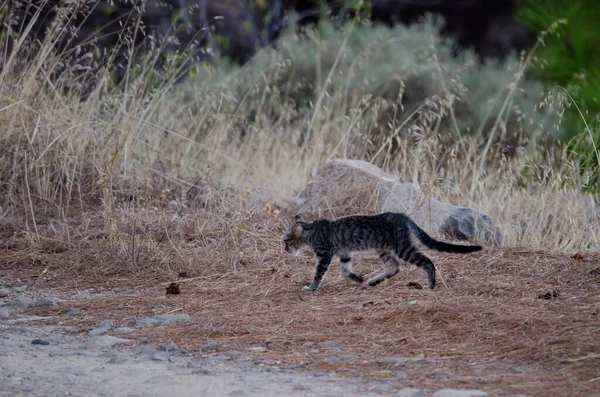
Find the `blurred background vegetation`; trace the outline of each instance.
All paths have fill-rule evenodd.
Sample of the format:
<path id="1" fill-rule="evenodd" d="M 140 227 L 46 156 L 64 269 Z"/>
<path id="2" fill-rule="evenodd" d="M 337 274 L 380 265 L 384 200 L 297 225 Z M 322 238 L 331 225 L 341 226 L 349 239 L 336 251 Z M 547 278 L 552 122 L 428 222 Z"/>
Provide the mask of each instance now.
<path id="1" fill-rule="evenodd" d="M 541 79 L 549 90 L 558 95 L 560 104 L 567 109 L 560 109 L 564 114 L 559 135 L 563 141 L 569 141 L 569 146 L 578 156 L 585 171 L 590 173 L 589 190 L 595 193 L 600 193 L 600 173 L 598 151 L 600 142 L 600 2 L 589 0 L 566 1 L 558 0 L 524 0 L 518 14 L 518 18 L 542 38 L 543 45 L 536 50 L 536 61 L 530 73 L 532 78 Z"/>

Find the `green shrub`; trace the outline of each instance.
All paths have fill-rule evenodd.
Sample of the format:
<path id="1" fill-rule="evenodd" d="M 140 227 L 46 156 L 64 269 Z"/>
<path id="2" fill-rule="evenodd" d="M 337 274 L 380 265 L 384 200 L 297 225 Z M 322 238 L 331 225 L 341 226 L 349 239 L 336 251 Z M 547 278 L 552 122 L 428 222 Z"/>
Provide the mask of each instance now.
<path id="1" fill-rule="evenodd" d="M 569 146 L 573 153 L 573 158 L 581 163 L 583 172 L 589 177 L 588 188 L 591 192 L 600 193 L 600 159 L 597 154 L 600 143 L 600 52 L 598 45 L 600 38 L 600 3 L 593 0 L 581 0 L 573 3 L 561 0 L 526 0 L 520 12 L 520 20 L 542 35 L 543 44 L 536 50 L 536 56 L 539 58 L 531 72 L 533 76 L 542 79 L 554 94 L 549 102 L 563 116 L 558 133 L 561 139 L 569 142 Z"/>

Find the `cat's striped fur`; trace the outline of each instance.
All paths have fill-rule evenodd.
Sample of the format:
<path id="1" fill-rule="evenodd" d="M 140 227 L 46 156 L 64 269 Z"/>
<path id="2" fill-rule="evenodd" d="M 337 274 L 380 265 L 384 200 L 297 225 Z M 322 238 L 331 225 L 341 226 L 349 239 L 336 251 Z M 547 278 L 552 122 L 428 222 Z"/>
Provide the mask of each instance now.
<path id="1" fill-rule="evenodd" d="M 303 221 L 299 214 L 295 218 L 295 224 L 287 230 L 283 238 L 286 251 L 296 254 L 304 246 L 309 246 L 316 254 L 316 270 L 312 283 L 302 289 L 315 290 L 320 287 L 323 277 L 327 271 L 334 255 L 339 256 L 341 265 L 340 269 L 342 276 L 349 280 L 359 283 L 363 283 L 363 278 L 352 271 L 352 252 L 369 251 L 378 252 L 384 265 L 384 271 L 367 281 L 369 285 L 374 286 L 398 273 L 401 259 L 422 268 L 427 274 L 430 289 L 435 287 L 435 268 L 431 260 L 419 251 L 411 239 L 414 234 L 425 246 L 439 251 L 455 253 L 467 253 L 481 250 L 482 246 L 470 245 L 457 245 L 439 241 L 431 237 L 416 224 L 408 215 L 400 213 L 384 213 L 370 216 L 362 215 L 349 216 L 332 220 L 323 219 L 310 223 Z"/>

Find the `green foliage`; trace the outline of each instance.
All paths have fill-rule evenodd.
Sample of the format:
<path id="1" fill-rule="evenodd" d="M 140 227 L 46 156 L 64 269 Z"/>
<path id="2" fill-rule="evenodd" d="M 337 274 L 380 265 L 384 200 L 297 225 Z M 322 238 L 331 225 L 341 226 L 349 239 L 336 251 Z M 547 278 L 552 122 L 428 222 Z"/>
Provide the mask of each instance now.
<path id="1" fill-rule="evenodd" d="M 336 29 L 331 22 L 323 22 L 300 38 L 292 34 L 283 35 L 276 50 L 266 49 L 228 79 L 227 88 L 233 96 L 246 98 L 241 105 L 245 113 L 255 112 L 255 102 L 262 102 L 261 110 L 277 117 L 281 103 L 291 102 L 297 111 L 310 114 L 319 113 L 324 106 L 332 115 L 356 107 L 365 109 L 364 117 L 370 116 L 375 120 L 366 134 L 379 136 L 384 140 L 393 140 L 398 135 L 412 134 L 422 128 L 430 134 L 456 138 L 463 135 L 476 135 L 483 146 L 494 129 L 503 129 L 492 142 L 521 146 L 538 140 L 557 120 L 545 109 L 534 109 L 544 97 L 543 84 L 519 79 L 523 65 L 514 58 L 504 64 L 480 64 L 473 53 L 467 52 L 457 57 L 453 54 L 451 42 L 441 39 L 437 32 L 442 23 L 430 19 L 425 25 L 406 27 L 399 25 L 392 29 L 385 26 L 364 23 L 347 25 L 342 29 Z M 327 119 L 321 119 L 319 123 L 328 123 Z"/>
<path id="2" fill-rule="evenodd" d="M 528 26 L 541 34 L 544 44 L 535 52 L 539 60 L 531 74 L 542 79 L 551 87 L 559 86 L 563 88 L 553 90 L 557 95 L 553 97 L 552 106 L 558 109 L 563 117 L 560 130 L 560 137 L 568 141 L 575 158 L 582 164 L 584 172 L 589 176 L 589 190 L 600 194 L 600 160 L 597 153 L 600 142 L 600 49 L 597 45 L 600 41 L 600 2 L 593 0 L 581 0 L 574 2 L 559 0 L 526 0 L 520 13 L 520 19 Z"/>

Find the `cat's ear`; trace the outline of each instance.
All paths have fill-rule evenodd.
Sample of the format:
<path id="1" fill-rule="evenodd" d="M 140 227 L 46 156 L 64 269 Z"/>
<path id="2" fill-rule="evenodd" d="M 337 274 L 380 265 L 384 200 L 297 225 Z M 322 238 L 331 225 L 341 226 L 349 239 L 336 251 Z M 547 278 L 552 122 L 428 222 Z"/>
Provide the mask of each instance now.
<path id="1" fill-rule="evenodd" d="M 293 233 L 295 237 L 301 237 L 302 235 L 303 230 L 302 226 L 301 226 L 298 225 L 293 227 Z"/>
<path id="2" fill-rule="evenodd" d="M 294 222 L 298 224 L 300 223 L 304 223 L 303 219 L 302 218 L 299 214 L 297 214 L 294 219 L 296 221 Z"/>

